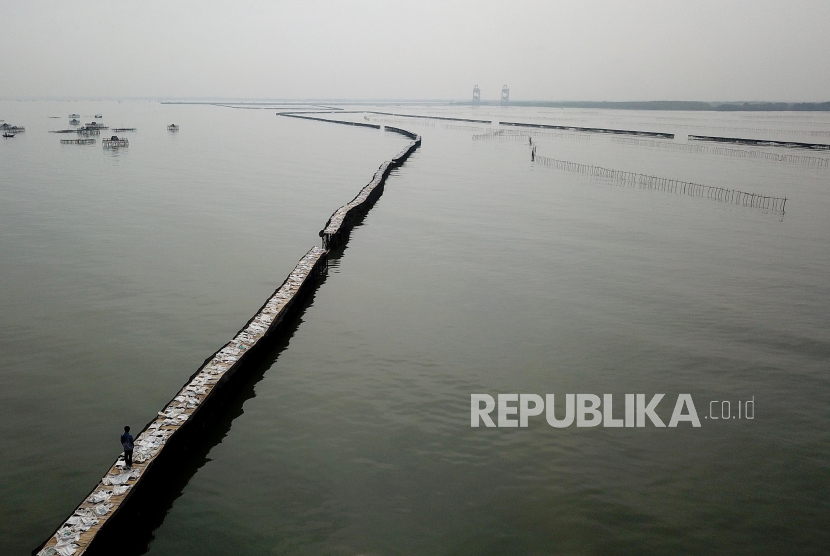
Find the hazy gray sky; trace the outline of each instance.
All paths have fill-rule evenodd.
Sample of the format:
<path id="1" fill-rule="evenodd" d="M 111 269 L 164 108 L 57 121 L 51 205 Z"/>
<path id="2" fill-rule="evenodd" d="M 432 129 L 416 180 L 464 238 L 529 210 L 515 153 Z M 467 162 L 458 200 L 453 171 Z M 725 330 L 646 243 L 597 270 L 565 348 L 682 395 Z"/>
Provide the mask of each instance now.
<path id="1" fill-rule="evenodd" d="M 358 1 L 354 2 L 296 1 L 16 1 L 0 0 L 0 22 L 3 28 L 0 55 L 0 97 L 83 96 L 299 98 L 366 98 L 468 99 L 475 83 L 481 85 L 484 99 L 497 99 L 503 84 L 510 85 L 512 99 L 599 100 L 830 100 L 830 1 L 711 0 L 659 1 Z"/>

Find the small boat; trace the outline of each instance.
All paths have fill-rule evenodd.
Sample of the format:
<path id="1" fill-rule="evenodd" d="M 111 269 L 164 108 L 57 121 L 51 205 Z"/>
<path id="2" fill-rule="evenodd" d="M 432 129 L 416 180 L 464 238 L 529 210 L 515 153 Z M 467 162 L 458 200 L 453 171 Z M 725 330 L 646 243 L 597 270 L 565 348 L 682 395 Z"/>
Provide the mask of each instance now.
<path id="1" fill-rule="evenodd" d="M 99 119 L 103 117 L 102 114 L 96 114 L 94 117 Z"/>
<path id="2" fill-rule="evenodd" d="M 170 131 L 177 131 L 179 130 L 179 126 L 176 124 L 171 124 L 167 126 L 167 129 Z"/>
<path id="3" fill-rule="evenodd" d="M 16 135 L 6 132 L 4 134 L 3 132 L 3 137 L 6 138 L 12 138 Z"/>

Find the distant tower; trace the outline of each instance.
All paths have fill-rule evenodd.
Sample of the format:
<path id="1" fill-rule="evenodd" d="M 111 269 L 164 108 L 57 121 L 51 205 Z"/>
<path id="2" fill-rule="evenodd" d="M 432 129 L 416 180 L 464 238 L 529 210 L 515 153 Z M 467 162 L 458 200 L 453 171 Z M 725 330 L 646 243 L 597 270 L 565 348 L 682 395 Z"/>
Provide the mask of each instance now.
<path id="1" fill-rule="evenodd" d="M 473 102 L 475 103 L 479 103 L 480 101 L 480 89 L 477 83 L 474 87 L 473 92 Z"/>
<path id="2" fill-rule="evenodd" d="M 501 96 L 501 104 L 508 104 L 509 102 L 509 89 L 507 85 L 504 85 L 502 89 Z"/>

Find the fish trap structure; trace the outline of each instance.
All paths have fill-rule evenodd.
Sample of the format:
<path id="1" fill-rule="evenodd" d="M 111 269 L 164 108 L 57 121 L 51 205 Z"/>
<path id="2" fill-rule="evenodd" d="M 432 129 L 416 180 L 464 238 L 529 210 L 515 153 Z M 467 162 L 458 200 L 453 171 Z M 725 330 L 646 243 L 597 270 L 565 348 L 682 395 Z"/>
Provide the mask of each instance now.
<path id="1" fill-rule="evenodd" d="M 179 125 L 175 124 L 170 124 L 167 126 L 167 130 L 170 131 L 179 131 Z"/>
<path id="2" fill-rule="evenodd" d="M 125 138 L 120 138 L 117 136 L 112 136 L 111 138 L 102 140 L 102 146 L 105 148 L 110 148 L 129 147 L 129 141 Z"/>
<path id="3" fill-rule="evenodd" d="M 610 169 L 602 167 L 582 164 L 535 155 L 534 159 L 536 163 L 553 168 L 606 179 L 611 181 L 628 185 L 634 185 L 644 189 L 649 189 L 699 197 L 704 197 L 722 202 L 769 210 L 783 215 L 787 198 L 760 195 L 727 188 L 710 186 L 684 181 Z"/>
<path id="4" fill-rule="evenodd" d="M 112 129 L 114 130 L 112 131 L 119 132 L 135 132 L 137 128 L 123 127 L 117 127 Z"/>
<path id="5" fill-rule="evenodd" d="M 140 506 L 146 498 L 155 503 L 152 488 L 162 488 L 170 466 L 181 466 L 181 449 L 209 423 L 213 413 L 218 412 L 235 385 L 267 355 L 268 349 L 280 335 L 291 331 L 291 316 L 302 311 L 302 299 L 312 293 L 328 270 L 328 242 L 324 240 L 324 247 L 312 247 L 300 260 L 288 277 L 232 339 L 207 359 L 157 415 L 135 437 L 132 469 L 126 469 L 123 454 L 111 465 L 104 476 L 61 524 L 54 534 L 31 553 L 37 556 L 81 556 L 88 552 L 110 553 L 121 547 L 133 524 L 126 516 L 130 516 L 129 502 L 134 500 Z M 371 181 L 353 200 L 336 211 L 324 230 L 341 244 L 346 241 L 356 213 L 366 213 L 380 193 L 391 168 L 401 165 L 421 143 L 420 136 L 398 128 L 386 127 L 387 131 L 399 133 L 413 140 L 392 159 L 383 163 Z"/>
<path id="6" fill-rule="evenodd" d="M 96 139 L 61 139 L 59 143 L 64 144 L 89 145 L 96 144 Z"/>

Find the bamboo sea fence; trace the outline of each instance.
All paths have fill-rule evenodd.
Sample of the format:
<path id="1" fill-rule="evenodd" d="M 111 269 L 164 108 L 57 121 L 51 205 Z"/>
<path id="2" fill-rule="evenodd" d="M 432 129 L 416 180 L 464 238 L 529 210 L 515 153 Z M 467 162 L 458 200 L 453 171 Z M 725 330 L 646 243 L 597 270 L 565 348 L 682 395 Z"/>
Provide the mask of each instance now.
<path id="1" fill-rule="evenodd" d="M 600 128 L 570 126 L 543 124 L 516 122 L 499 121 L 499 125 L 543 129 L 550 129 L 575 132 L 605 134 L 650 137 L 669 139 L 674 139 L 674 134 L 670 133 L 649 131 L 620 129 Z"/>
<path id="2" fill-rule="evenodd" d="M 534 154 L 533 159 L 536 163 L 544 166 L 609 180 L 613 182 L 634 186 L 642 188 L 698 197 L 703 197 L 727 203 L 756 208 L 765 209 L 775 213 L 783 214 L 787 198 L 761 195 L 728 188 L 709 186 L 685 181 L 605 168 L 598 166 L 582 164 L 569 161 L 555 159 Z"/>
<path id="3" fill-rule="evenodd" d="M 486 128 L 475 126 L 470 126 L 447 124 L 443 124 L 442 128 L 450 130 L 461 131 L 468 131 L 477 132 L 484 131 Z"/>
<path id="4" fill-rule="evenodd" d="M 612 137 L 611 140 L 616 143 L 632 145 L 653 147 L 679 151 L 705 154 L 709 152 L 709 148 L 704 145 L 696 145 L 692 144 L 676 143 L 668 141 L 659 141 L 638 139 L 630 138 Z"/>
<path id="5" fill-rule="evenodd" d="M 138 500 L 135 505 L 142 504 L 142 496 L 155 506 L 158 499 L 146 492 L 158 484 L 163 484 L 163 478 L 170 466 L 180 466 L 179 451 L 208 423 L 213 412 L 219 411 L 233 383 L 256 365 L 276 337 L 290 333 L 289 315 L 302 311 L 300 300 L 314 291 L 328 267 L 329 249 L 344 245 L 348 240 L 350 231 L 368 211 L 382 193 L 386 179 L 394 168 L 400 167 L 421 144 L 421 135 L 386 125 L 385 130 L 411 139 L 400 152 L 380 166 L 369 183 L 361 189 L 355 198 L 335 211 L 319 234 L 324 246 L 310 249 L 281 285 L 260 309 L 232 339 L 207 359 L 157 415 L 136 435 L 132 469 L 126 469 L 123 455 L 118 456 L 102 478 L 49 538 L 32 551 L 33 556 L 81 556 L 87 552 L 114 553 L 133 532 L 128 506 L 131 500 Z M 376 125 L 280 113 L 283 116 L 377 129 Z"/>
<path id="6" fill-rule="evenodd" d="M 370 122 L 398 124 L 417 125 L 425 127 L 436 127 L 436 122 L 432 120 L 406 120 L 398 118 L 393 118 L 373 116 L 364 116 L 365 120 Z"/>
<path id="7" fill-rule="evenodd" d="M 773 147 L 779 147 L 815 150 L 825 150 L 830 151 L 830 144 L 820 143 L 812 143 L 763 139 L 757 139 L 713 136 L 708 136 L 688 135 L 689 141 L 701 141 L 740 144 Z"/>
<path id="8" fill-rule="evenodd" d="M 724 147 L 693 144 L 676 143 L 667 141 L 658 141 L 643 139 L 612 137 L 611 141 L 622 144 L 651 147 L 702 154 L 709 154 L 761 160 L 802 166 L 815 169 L 830 169 L 830 158 L 826 158 L 804 155 L 774 153 L 754 150 L 748 150 Z"/>
<path id="9" fill-rule="evenodd" d="M 485 133 L 475 134 L 471 137 L 473 141 L 523 142 L 527 143 L 528 137 L 539 137 L 562 138 L 584 140 L 590 140 L 592 135 L 583 133 L 530 131 L 506 129 L 496 129 L 488 128 Z"/>
<path id="10" fill-rule="evenodd" d="M 671 126 L 686 129 L 698 129 L 710 131 L 730 132 L 753 133 L 775 135 L 809 136 L 814 137 L 830 137 L 830 131 L 820 130 L 804 130 L 782 129 L 767 128 L 747 127 L 725 126 L 698 124 L 681 124 L 673 123 Z"/>
<path id="11" fill-rule="evenodd" d="M 821 168 L 825 169 L 830 168 L 830 159 L 826 158 L 787 154 L 771 153 L 760 151 L 753 151 L 721 147 L 712 147 L 709 152 L 714 154 L 745 158 L 757 159 L 801 165 L 811 168 Z"/>
<path id="12" fill-rule="evenodd" d="M 419 115 L 373 111 L 366 111 L 366 113 L 380 115 L 399 117 L 419 119 L 427 119 L 449 121 L 492 124 L 492 120 L 472 119 L 429 115 L 431 116 L 423 115 Z"/>

